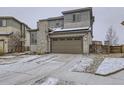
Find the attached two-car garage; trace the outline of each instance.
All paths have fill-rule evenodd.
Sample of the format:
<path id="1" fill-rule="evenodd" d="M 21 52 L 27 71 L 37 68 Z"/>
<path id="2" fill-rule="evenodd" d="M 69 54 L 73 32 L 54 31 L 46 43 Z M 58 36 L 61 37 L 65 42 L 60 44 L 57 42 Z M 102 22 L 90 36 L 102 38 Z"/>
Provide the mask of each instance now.
<path id="1" fill-rule="evenodd" d="M 81 37 L 62 37 L 60 38 L 51 38 L 51 52 L 54 53 L 83 53 L 83 41 Z"/>

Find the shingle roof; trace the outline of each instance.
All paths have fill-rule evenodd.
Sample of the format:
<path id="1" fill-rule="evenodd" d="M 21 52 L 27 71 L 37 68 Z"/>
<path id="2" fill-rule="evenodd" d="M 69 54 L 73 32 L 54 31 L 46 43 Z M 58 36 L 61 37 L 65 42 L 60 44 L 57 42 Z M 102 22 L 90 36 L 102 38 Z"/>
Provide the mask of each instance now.
<path id="1" fill-rule="evenodd" d="M 81 30 L 87 30 L 91 27 L 88 26 L 87 27 L 83 27 L 73 28 L 68 28 L 64 29 L 60 28 L 50 28 L 51 30 L 55 32 L 62 31 L 68 31 L 72 30 L 70 31 Z"/>
<path id="2" fill-rule="evenodd" d="M 90 32 L 91 28 L 92 27 L 87 26 L 89 27 L 85 27 L 73 28 L 69 28 L 65 29 L 59 28 L 48 28 L 52 31 L 49 33 L 53 33 L 56 32 L 54 33 L 61 32 L 65 32 L 74 31 L 72 32 L 83 30 L 89 30 Z"/>
<path id="3" fill-rule="evenodd" d="M 61 16 L 56 16 L 58 17 L 51 17 L 46 19 L 42 19 L 38 21 L 47 21 L 55 20 L 59 19 L 57 20 L 62 19 L 65 17 Z"/>
<path id="4" fill-rule="evenodd" d="M 93 8 L 91 7 L 88 7 L 84 8 L 76 9 L 64 11 L 62 12 L 63 14 L 76 12 L 88 10 L 91 10 Z"/>

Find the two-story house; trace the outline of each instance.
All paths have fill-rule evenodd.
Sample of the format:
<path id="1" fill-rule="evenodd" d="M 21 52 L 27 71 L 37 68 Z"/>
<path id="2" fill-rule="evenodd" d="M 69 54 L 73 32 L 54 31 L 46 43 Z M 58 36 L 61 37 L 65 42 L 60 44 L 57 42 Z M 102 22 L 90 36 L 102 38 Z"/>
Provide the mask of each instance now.
<path id="1" fill-rule="evenodd" d="M 16 44 L 12 42 L 16 42 L 15 41 L 20 38 L 20 40 L 17 40 L 20 41 L 20 45 L 19 45 L 18 49 L 20 49 L 20 51 L 23 51 L 25 47 L 25 50 L 29 49 L 30 45 L 30 34 L 27 30 L 31 28 L 29 27 L 24 23 L 13 17 L 9 16 L 0 16 L 0 50 L 3 50 L 4 53 L 12 52 L 16 52 L 17 48 L 18 47 L 14 47 L 14 44 Z M 19 38 L 17 36 L 18 33 Z"/>
<path id="2" fill-rule="evenodd" d="M 37 26 L 38 26 L 37 37 L 37 42 L 36 46 L 33 46 L 36 48 L 32 48 L 32 51 L 36 51 L 40 53 L 89 53 L 89 45 L 92 44 L 92 38 L 93 36 L 92 31 L 94 19 L 92 12 L 92 8 L 88 8 L 90 7 L 86 8 L 77 9 L 73 10 L 65 11 L 62 12 L 63 16 L 56 17 L 52 17 L 47 19 L 39 20 Z M 34 49 L 36 50 L 33 50 Z"/>

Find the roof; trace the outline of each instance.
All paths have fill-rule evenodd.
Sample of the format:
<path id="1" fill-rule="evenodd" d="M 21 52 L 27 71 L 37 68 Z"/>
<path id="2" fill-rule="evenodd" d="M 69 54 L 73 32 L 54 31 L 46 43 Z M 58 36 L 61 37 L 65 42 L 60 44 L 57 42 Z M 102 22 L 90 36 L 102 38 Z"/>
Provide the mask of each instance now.
<path id="1" fill-rule="evenodd" d="M 56 20 L 59 19 L 57 20 L 62 19 L 65 17 L 63 16 L 57 16 L 59 17 L 54 17 L 48 18 L 49 22 L 51 20 Z"/>
<path id="2" fill-rule="evenodd" d="M 38 20 L 41 21 L 48 21 L 57 20 L 64 19 L 64 17 L 62 16 L 58 16 L 56 17 L 52 17 L 45 19 Z"/>
<path id="3" fill-rule="evenodd" d="M 0 18 L 5 19 L 13 19 L 18 22 L 18 23 L 23 24 L 26 26 L 28 27 L 26 28 L 30 28 L 28 25 L 23 22 L 22 22 L 14 17 L 12 16 L 0 16 Z"/>
<path id="4" fill-rule="evenodd" d="M 12 34 L 14 33 L 12 32 L 10 32 L 0 31 L 0 36 L 8 36 Z"/>
<path id="5" fill-rule="evenodd" d="M 33 32 L 38 31 L 38 29 L 30 29 L 26 31 Z"/>
<path id="6" fill-rule="evenodd" d="M 84 8 L 76 9 L 65 11 L 62 12 L 63 14 L 76 12 L 83 11 L 92 10 L 92 8 L 91 7 L 88 7 Z M 39 21 L 48 21 L 57 20 L 64 19 L 64 16 L 58 16 L 56 17 L 52 17 L 44 19 L 40 19 Z"/>
<path id="7" fill-rule="evenodd" d="M 87 26 L 89 27 L 85 27 L 73 28 L 69 28 L 65 29 L 59 28 L 49 28 L 52 32 L 50 33 L 57 32 L 64 32 L 73 31 L 86 30 L 91 30 L 91 27 Z"/>
<path id="8" fill-rule="evenodd" d="M 72 10 L 64 11 L 61 13 L 66 14 L 76 12 L 84 11 L 88 10 L 92 10 L 92 8 L 91 7 L 88 7 L 84 8 L 76 9 Z"/>

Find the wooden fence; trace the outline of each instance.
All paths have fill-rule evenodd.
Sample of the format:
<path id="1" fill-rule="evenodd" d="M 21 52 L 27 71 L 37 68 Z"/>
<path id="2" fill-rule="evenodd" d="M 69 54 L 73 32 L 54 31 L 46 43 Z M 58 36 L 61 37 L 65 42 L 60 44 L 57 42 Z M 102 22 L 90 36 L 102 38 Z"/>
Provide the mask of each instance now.
<path id="1" fill-rule="evenodd" d="M 95 45 L 90 45 L 90 53 L 124 53 L 124 45 L 116 46 L 110 46 L 110 47 L 106 45 L 97 45 L 93 44 Z"/>

